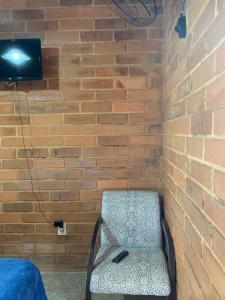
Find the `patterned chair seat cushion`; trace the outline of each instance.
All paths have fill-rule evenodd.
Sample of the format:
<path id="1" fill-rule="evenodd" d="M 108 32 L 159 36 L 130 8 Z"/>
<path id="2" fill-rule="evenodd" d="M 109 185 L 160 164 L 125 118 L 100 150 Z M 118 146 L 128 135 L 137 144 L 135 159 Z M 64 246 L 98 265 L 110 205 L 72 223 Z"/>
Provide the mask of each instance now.
<path id="1" fill-rule="evenodd" d="M 107 247 L 101 246 L 96 257 L 95 266 L 91 278 L 90 289 L 92 293 L 114 294 L 145 295 L 168 296 L 170 293 L 170 282 L 165 257 L 161 248 L 135 248 L 113 247 Z M 129 250 L 129 255 L 117 264 L 111 262 L 111 260 L 123 250 Z"/>

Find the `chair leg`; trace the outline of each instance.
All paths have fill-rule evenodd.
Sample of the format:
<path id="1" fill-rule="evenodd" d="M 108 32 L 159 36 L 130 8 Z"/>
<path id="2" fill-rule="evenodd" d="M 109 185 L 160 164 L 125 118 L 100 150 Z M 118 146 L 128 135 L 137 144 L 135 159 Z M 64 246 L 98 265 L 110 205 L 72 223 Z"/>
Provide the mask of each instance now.
<path id="1" fill-rule="evenodd" d="M 91 293 L 89 288 L 86 288 L 85 300 L 91 300 Z"/>

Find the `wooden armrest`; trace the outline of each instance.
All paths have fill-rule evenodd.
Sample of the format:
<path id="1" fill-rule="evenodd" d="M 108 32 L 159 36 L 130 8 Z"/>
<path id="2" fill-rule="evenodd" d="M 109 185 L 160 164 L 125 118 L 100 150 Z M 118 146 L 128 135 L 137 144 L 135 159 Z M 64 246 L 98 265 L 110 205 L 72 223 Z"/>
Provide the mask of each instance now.
<path id="1" fill-rule="evenodd" d="M 101 216 L 97 219 L 94 229 L 91 243 L 91 247 L 90 249 L 88 263 L 87 272 L 86 289 L 86 293 L 90 294 L 90 282 L 91 276 L 94 266 L 95 252 L 97 239 L 100 226 L 101 225 L 103 220 Z M 86 299 L 88 299 L 87 296 L 86 294 Z"/>
<path id="2" fill-rule="evenodd" d="M 175 288 L 176 290 L 176 264 L 175 253 L 172 236 L 171 235 L 169 227 L 164 217 L 161 221 L 162 226 L 163 236 L 163 249 L 166 256 L 168 267 L 169 277 L 170 275 L 171 287 L 173 293 Z"/>

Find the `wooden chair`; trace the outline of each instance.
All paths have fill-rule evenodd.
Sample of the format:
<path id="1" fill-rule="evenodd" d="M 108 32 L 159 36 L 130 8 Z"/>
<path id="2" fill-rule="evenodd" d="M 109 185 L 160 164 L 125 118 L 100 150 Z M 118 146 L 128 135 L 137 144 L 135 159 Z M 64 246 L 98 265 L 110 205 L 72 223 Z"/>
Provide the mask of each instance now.
<path id="1" fill-rule="evenodd" d="M 176 270 L 175 255 L 172 238 L 166 221 L 164 217 L 163 211 L 158 193 L 147 191 L 103 191 L 102 208 L 102 213 L 96 223 L 93 234 L 91 245 L 87 272 L 86 291 L 86 300 L 91 300 L 91 293 L 112 294 L 123 294 L 125 300 L 144 299 L 155 299 L 176 300 Z M 116 264 L 110 261 L 123 250 L 128 250 L 129 255 L 123 259 L 120 263 Z M 100 248 L 96 252 L 97 237 L 100 229 Z M 97 252 L 96 258 L 94 253 Z"/>

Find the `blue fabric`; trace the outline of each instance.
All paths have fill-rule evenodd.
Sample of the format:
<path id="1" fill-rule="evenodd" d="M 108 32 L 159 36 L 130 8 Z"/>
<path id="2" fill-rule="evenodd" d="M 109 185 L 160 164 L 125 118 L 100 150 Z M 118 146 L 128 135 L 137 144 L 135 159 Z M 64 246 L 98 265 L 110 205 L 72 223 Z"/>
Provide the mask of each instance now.
<path id="1" fill-rule="evenodd" d="M 40 272 L 32 263 L 26 260 L 22 259 L 16 259 L 0 258 L 0 300 L 47 300 Z"/>

